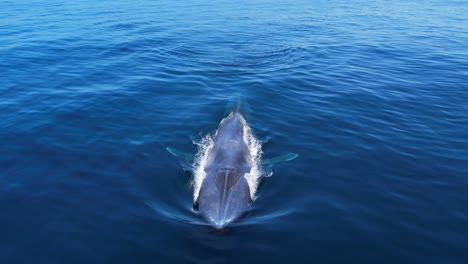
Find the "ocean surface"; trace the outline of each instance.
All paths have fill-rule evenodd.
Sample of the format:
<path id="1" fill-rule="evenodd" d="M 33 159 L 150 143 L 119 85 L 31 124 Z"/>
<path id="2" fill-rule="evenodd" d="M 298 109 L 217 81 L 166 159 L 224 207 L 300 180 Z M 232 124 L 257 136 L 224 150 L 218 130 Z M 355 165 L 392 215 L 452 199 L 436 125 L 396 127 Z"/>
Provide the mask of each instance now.
<path id="1" fill-rule="evenodd" d="M 360 0 L 274 1 L 270 0 L 230 1 L 171 1 L 167 0 L 109 1 L 1 0 L 0 5 L 0 264 L 125 263 L 468 263 L 468 2 L 461 0 L 426 0 L 366 1 Z M 166 146 L 195 154 L 203 137 L 212 134 L 240 97 L 243 101 L 243 113 L 256 138 L 261 141 L 264 159 L 295 151 L 300 157 L 272 166 L 273 175 L 261 182 L 255 200 L 241 219 L 225 229 L 218 230 L 206 225 L 193 208 L 192 174 L 180 160 L 166 151 Z"/>

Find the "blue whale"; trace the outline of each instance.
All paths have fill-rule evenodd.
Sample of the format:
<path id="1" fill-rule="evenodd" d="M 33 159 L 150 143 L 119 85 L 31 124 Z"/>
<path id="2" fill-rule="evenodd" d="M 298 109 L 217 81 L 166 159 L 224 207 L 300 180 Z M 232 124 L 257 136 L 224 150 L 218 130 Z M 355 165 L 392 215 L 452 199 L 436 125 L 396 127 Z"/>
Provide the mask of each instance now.
<path id="1" fill-rule="evenodd" d="M 253 165 L 249 148 L 244 138 L 244 120 L 240 113 L 233 112 L 222 121 L 214 138 L 213 146 L 208 156 L 204 171 L 206 175 L 202 182 L 198 198 L 198 210 L 201 216 L 217 228 L 222 228 L 233 221 L 240 217 L 251 202 L 251 191 L 245 175 L 250 173 Z"/>
<path id="2" fill-rule="evenodd" d="M 190 166 L 197 182 L 194 186 L 194 208 L 198 210 L 199 214 L 213 226 L 219 229 L 223 228 L 237 219 L 244 213 L 253 199 L 260 178 L 268 176 L 261 174 L 259 155 L 261 144 L 252 144 L 252 137 L 246 121 L 238 111 L 234 111 L 222 120 L 212 140 L 211 149 L 201 149 L 198 157 L 203 157 L 203 162 L 195 161 L 194 166 Z M 298 153 L 290 153 L 273 158 L 261 161 L 261 165 L 270 165 L 279 162 L 288 161 L 297 157 Z M 193 162 L 195 157 L 191 154 L 169 147 L 167 147 L 168 152 L 175 156 L 183 159 L 187 162 Z"/>

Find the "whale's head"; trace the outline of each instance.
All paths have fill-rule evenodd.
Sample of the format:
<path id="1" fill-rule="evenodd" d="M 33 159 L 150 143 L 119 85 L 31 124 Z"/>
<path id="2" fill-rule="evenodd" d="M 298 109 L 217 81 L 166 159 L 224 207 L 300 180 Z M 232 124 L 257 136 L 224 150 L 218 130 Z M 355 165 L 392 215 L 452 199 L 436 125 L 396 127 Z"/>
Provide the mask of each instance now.
<path id="1" fill-rule="evenodd" d="M 202 184 L 198 198 L 198 211 L 206 220 L 216 228 L 221 229 L 241 216 L 250 202 L 250 189 L 242 171 L 235 167 L 222 167 L 208 172 Z"/>

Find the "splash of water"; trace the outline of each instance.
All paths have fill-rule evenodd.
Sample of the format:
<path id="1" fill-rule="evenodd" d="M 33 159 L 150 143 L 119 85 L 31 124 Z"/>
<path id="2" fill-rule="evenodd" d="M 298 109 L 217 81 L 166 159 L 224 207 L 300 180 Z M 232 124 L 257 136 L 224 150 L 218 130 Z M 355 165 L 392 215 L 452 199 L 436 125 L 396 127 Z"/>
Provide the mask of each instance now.
<path id="1" fill-rule="evenodd" d="M 243 126 L 243 132 L 244 140 L 250 152 L 250 162 L 252 166 L 250 173 L 244 175 L 250 188 L 251 201 L 255 200 L 255 196 L 258 185 L 263 174 L 260 166 L 262 153 L 261 147 L 262 143 L 253 135 L 252 130 L 243 117 L 241 119 Z M 204 170 L 208 157 L 214 145 L 214 139 L 219 130 L 219 128 L 214 135 L 207 134 L 198 142 L 192 142 L 198 146 L 198 151 L 195 157 L 193 168 L 194 175 L 192 183 L 193 189 L 193 197 L 194 201 L 197 201 L 203 179 L 207 176 Z M 232 115 L 232 113 L 222 120 L 219 127 L 222 125 L 224 121 Z"/>
<path id="2" fill-rule="evenodd" d="M 193 196 L 194 202 L 196 202 L 198 198 L 198 195 L 200 191 L 203 180 L 206 176 L 204 169 L 206 165 L 209 154 L 213 148 L 214 142 L 213 137 L 208 134 L 202 138 L 200 142 L 192 142 L 198 146 L 198 151 L 195 157 L 193 166 L 193 170 L 194 176 L 192 181 L 193 191 L 194 191 Z"/>

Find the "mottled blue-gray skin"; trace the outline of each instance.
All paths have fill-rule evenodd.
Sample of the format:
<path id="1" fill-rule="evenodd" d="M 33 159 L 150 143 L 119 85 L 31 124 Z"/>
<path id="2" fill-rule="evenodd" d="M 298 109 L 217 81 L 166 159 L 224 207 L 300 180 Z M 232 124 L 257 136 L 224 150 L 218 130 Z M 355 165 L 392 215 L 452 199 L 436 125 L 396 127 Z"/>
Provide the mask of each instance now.
<path id="1" fill-rule="evenodd" d="M 205 168 L 206 176 L 202 183 L 198 198 L 198 209 L 200 214 L 204 218 L 216 228 L 222 228 L 238 218 L 243 214 L 250 203 L 250 188 L 244 175 L 250 172 L 252 166 L 250 153 L 249 149 L 244 140 L 244 125 L 242 121 L 242 117 L 238 112 L 233 112 L 221 123 L 216 134 L 213 147 L 209 154 Z"/>

